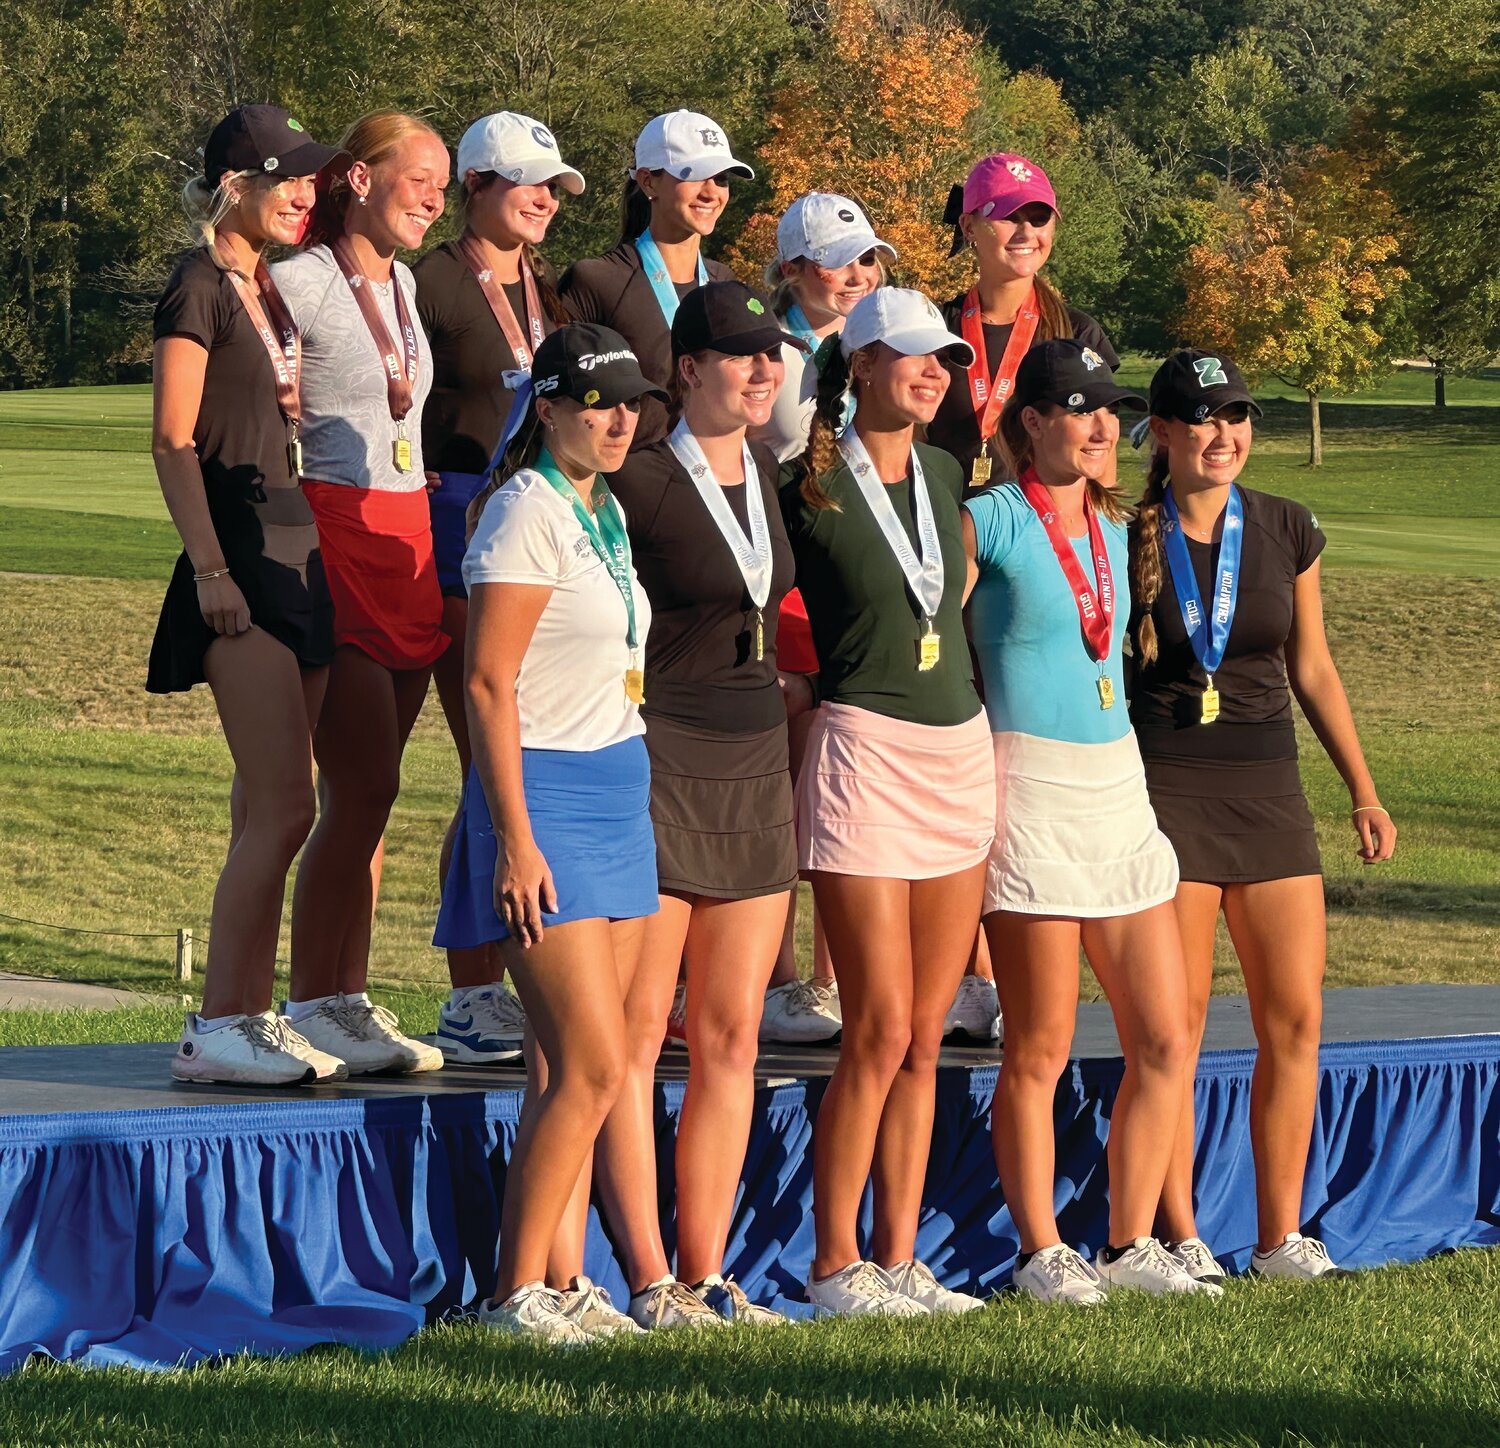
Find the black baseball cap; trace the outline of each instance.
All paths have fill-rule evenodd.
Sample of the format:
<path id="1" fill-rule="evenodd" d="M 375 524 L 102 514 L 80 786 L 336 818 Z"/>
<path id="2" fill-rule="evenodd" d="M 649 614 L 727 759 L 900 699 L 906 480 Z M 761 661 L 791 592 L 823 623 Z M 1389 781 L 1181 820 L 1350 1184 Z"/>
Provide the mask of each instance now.
<path id="1" fill-rule="evenodd" d="M 1046 402 L 1076 413 L 1088 413 L 1104 407 L 1126 402 L 1144 410 L 1147 402 L 1140 395 L 1115 383 L 1113 371 L 1097 351 L 1074 338 L 1055 338 L 1033 345 L 1019 365 L 1011 405 L 1017 407 Z"/>
<path id="2" fill-rule="evenodd" d="M 530 378 L 537 398 L 568 397 L 588 408 L 606 409 L 649 395 L 668 403 L 670 395 L 643 375 L 636 355 L 624 337 L 607 327 L 583 322 L 563 326 L 544 339 L 534 354 Z"/>
<path id="3" fill-rule="evenodd" d="M 343 153 L 339 148 L 314 141 L 306 132 L 301 123 L 279 107 L 258 104 L 236 107 L 214 129 L 204 150 L 204 177 L 211 186 L 217 186 L 225 174 L 256 170 L 280 176 L 303 176 L 315 174 Z"/>
<path id="4" fill-rule="evenodd" d="M 710 281 L 688 293 L 680 303 L 671 328 L 673 359 L 711 349 L 730 356 L 752 356 L 759 353 L 777 354 L 784 343 L 806 352 L 809 348 L 801 339 L 779 327 L 770 301 L 737 280 Z"/>
<path id="5" fill-rule="evenodd" d="M 1224 407 L 1238 403 L 1247 404 L 1256 417 L 1263 414 L 1234 362 L 1225 356 L 1195 349 L 1183 349 L 1172 354 L 1160 364 L 1150 383 L 1150 412 L 1152 416 L 1180 420 L 1191 424 L 1203 422 Z"/>

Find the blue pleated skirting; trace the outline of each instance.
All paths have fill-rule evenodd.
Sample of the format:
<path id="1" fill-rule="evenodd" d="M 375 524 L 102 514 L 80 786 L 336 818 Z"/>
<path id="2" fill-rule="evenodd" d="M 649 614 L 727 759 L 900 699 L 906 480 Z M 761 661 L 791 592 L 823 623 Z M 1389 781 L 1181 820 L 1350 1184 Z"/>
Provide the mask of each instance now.
<path id="1" fill-rule="evenodd" d="M 591 918 L 622 919 L 654 914 L 658 908 L 656 851 L 650 812 L 650 770 L 643 737 L 635 736 L 595 752 L 522 749 L 523 788 L 534 838 L 552 874 L 559 910 L 542 915 L 545 926 Z M 445 949 L 469 948 L 505 939 L 510 933 L 495 912 L 493 891 L 498 849 L 493 824 L 477 773 L 471 768 L 465 787 L 460 816 L 433 941 Z"/>
<path id="2" fill-rule="evenodd" d="M 466 518 L 468 506 L 486 481 L 486 474 L 440 472 L 440 486 L 427 494 L 438 579 L 443 596 L 466 597 L 462 574 L 462 563 L 466 549 Z"/>

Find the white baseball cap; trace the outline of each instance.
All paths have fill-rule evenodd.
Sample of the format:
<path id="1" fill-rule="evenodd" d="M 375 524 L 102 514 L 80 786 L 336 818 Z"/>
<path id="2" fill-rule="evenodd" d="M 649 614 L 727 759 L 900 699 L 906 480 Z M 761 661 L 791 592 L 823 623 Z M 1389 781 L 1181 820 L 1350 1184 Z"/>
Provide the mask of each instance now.
<path id="1" fill-rule="evenodd" d="M 457 147 L 457 172 L 460 180 L 470 171 L 496 173 L 515 184 L 534 185 L 554 180 L 565 190 L 575 196 L 584 192 L 586 183 L 581 173 L 563 163 L 555 138 L 547 127 L 533 118 L 516 113 L 503 111 L 477 119 L 465 132 Z"/>
<path id="2" fill-rule="evenodd" d="M 883 250 L 893 261 L 897 255 L 895 248 L 877 237 L 859 204 L 848 198 L 834 193 L 811 192 L 792 203 L 780 219 L 777 230 L 778 262 L 787 262 L 806 257 L 822 267 L 832 270 L 844 267 L 872 250 Z"/>
<path id="3" fill-rule="evenodd" d="M 841 334 L 840 347 L 846 359 L 871 343 L 882 342 L 904 355 L 913 356 L 943 353 L 946 359 L 968 367 L 975 357 L 971 345 L 949 330 L 936 306 L 920 291 L 885 286 L 862 298 L 850 312 Z"/>
<path id="4" fill-rule="evenodd" d="M 701 181 L 730 171 L 751 179 L 755 178 L 752 168 L 732 156 L 728 139 L 721 127 L 709 117 L 685 109 L 654 117 L 639 134 L 635 147 L 635 168 L 666 172 L 675 179 Z"/>

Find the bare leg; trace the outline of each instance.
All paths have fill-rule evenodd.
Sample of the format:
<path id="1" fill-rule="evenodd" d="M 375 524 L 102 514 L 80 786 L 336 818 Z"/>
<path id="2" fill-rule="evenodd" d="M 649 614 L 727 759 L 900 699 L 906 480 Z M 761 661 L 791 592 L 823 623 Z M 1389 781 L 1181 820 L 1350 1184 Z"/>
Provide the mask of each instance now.
<path id="1" fill-rule="evenodd" d="M 1182 1115 L 1185 1072 L 1190 1052 L 1185 968 L 1173 905 L 1166 903 L 1130 915 L 1082 922 L 1082 941 L 1089 960 L 1109 1000 L 1123 1048 L 1126 1069 L 1111 1114 L 1108 1147 L 1110 1194 L 1110 1246 L 1120 1246 L 1151 1233 Z"/>
<path id="2" fill-rule="evenodd" d="M 784 896 L 777 894 L 742 900 L 714 900 L 700 897 L 694 902 L 686 945 L 689 1072 L 676 1143 L 677 1275 L 690 1284 L 722 1270 L 735 1198 L 752 1119 L 759 1025 L 767 982 L 774 961 Z"/>
<path id="3" fill-rule="evenodd" d="M 561 1290 L 567 1288 L 584 1269 L 587 1221 L 591 1189 L 591 1157 L 586 1157 L 549 1252 L 546 1276 L 547 1285 Z M 535 1109 L 549 1082 L 548 1064 L 532 1030 L 528 1026 L 524 1044 L 527 1078 L 526 1094 L 518 1128 Z"/>
<path id="4" fill-rule="evenodd" d="M 910 959 L 913 971 L 911 1042 L 883 1109 L 873 1162 L 875 1214 L 870 1256 L 886 1267 L 913 1259 L 934 1117 L 936 1074 L 945 1017 L 961 979 L 978 924 L 986 865 L 983 861 L 964 872 L 910 883 Z"/>
<path id="5" fill-rule="evenodd" d="M 1017 1231 L 1021 1252 L 1032 1253 L 1060 1242 L 1055 1213 L 1055 1154 L 1053 1107 L 1057 1083 L 1067 1065 L 1074 1032 L 1079 988 L 1079 925 L 1076 920 L 999 911 L 984 918 L 1007 1035 L 992 1107 L 992 1143 L 1003 1193 Z"/>
<path id="6" fill-rule="evenodd" d="M 1301 1227 L 1301 1197 L 1317 1099 L 1326 927 L 1322 876 L 1300 876 L 1280 880 L 1230 886 L 1225 889 L 1225 917 L 1243 969 L 1259 1049 L 1251 1088 L 1251 1134 L 1256 1170 L 1260 1249 L 1268 1252 Z"/>

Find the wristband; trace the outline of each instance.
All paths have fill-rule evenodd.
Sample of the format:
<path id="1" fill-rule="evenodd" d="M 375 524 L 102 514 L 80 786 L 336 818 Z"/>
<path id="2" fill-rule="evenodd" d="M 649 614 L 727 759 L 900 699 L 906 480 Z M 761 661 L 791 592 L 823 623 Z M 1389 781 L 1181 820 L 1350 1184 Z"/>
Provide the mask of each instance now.
<path id="1" fill-rule="evenodd" d="M 219 569 L 193 574 L 193 582 L 199 583 L 226 576 L 231 572 L 227 566 Z"/>
<path id="2" fill-rule="evenodd" d="M 1379 804 L 1375 806 L 1370 806 L 1356 807 L 1351 810 L 1352 815 L 1356 815 L 1363 812 L 1376 812 L 1385 813 L 1389 818 L 1389 811 Z"/>

